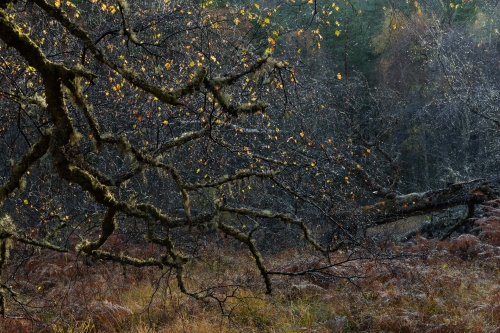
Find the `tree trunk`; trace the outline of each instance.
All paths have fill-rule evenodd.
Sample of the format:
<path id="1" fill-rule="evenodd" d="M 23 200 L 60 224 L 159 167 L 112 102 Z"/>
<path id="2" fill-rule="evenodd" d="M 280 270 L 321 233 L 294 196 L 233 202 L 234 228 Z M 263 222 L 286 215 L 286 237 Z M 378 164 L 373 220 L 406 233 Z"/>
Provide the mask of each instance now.
<path id="1" fill-rule="evenodd" d="M 370 227 L 385 224 L 396 221 L 400 219 L 424 214 L 456 206 L 465 205 L 469 207 L 491 200 L 496 199 L 500 197 L 500 192 L 497 190 L 484 179 L 478 179 L 466 182 L 448 184 L 446 188 L 419 193 L 412 193 L 398 196 L 383 202 L 379 202 L 372 206 L 366 206 L 365 211 L 370 217 Z"/>

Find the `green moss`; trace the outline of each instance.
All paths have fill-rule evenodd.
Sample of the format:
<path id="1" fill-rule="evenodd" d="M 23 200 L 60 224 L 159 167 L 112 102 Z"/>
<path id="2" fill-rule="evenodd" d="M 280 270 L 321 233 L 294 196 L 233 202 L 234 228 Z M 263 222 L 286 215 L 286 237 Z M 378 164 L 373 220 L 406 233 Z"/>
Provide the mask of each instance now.
<path id="1" fill-rule="evenodd" d="M 8 181 L 2 186 L 0 186 L 0 205 L 2 205 L 8 195 L 21 186 L 22 182 L 22 178 L 24 174 L 28 171 L 32 164 L 43 156 L 47 151 L 49 146 L 50 140 L 50 136 L 42 136 L 39 140 L 21 159 L 17 164 L 12 166 L 11 174 Z"/>
<path id="2" fill-rule="evenodd" d="M 14 223 L 11 217 L 7 214 L 0 218 L 0 238 L 2 239 L 10 236 L 14 234 L 16 228 Z"/>
<path id="3" fill-rule="evenodd" d="M 75 143 L 79 141 L 82 137 L 82 134 L 78 132 L 75 129 L 75 132 L 74 130 L 70 136 L 70 142 Z"/>

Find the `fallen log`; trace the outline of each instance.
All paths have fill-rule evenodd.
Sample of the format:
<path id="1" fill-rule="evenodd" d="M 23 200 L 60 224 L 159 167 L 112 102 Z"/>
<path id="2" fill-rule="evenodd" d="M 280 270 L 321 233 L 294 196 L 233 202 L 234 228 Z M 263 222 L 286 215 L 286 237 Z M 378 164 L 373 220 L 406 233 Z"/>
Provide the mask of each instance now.
<path id="1" fill-rule="evenodd" d="M 474 213 L 474 209 L 475 205 L 491 200 L 500 198 L 500 192 L 484 179 L 478 179 L 467 182 L 453 183 L 448 184 L 446 188 L 418 193 L 413 193 L 397 196 L 364 208 L 364 213 L 368 215 L 369 227 L 385 224 L 413 216 L 421 215 L 457 206 L 466 205 L 468 209 L 464 219 L 472 217 Z"/>

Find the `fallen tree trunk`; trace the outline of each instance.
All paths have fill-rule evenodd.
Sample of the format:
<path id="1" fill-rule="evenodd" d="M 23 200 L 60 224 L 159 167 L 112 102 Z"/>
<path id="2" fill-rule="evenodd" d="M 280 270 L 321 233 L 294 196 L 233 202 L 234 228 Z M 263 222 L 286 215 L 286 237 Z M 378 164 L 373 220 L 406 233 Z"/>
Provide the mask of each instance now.
<path id="1" fill-rule="evenodd" d="M 370 220 L 369 227 L 386 224 L 392 222 L 405 218 L 413 216 L 421 215 L 457 206 L 465 205 L 469 208 L 464 218 L 470 218 L 473 214 L 475 205 L 491 200 L 500 198 L 500 192 L 484 179 L 477 179 L 472 181 L 449 184 L 446 188 L 419 193 L 413 193 L 397 196 L 393 199 L 389 199 L 371 206 L 366 206 L 365 211 L 368 215 Z"/>

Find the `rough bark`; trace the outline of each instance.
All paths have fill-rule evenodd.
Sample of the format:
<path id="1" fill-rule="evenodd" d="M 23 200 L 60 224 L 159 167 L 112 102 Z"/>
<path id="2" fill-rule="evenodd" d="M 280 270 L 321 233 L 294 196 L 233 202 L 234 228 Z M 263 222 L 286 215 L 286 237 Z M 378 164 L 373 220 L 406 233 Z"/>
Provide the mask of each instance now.
<path id="1" fill-rule="evenodd" d="M 467 205 L 469 210 L 478 204 L 491 200 L 496 199 L 500 197 L 500 192 L 484 179 L 478 179 L 470 181 L 459 183 L 448 184 L 446 188 L 419 193 L 413 193 L 397 196 L 395 198 L 380 202 L 372 206 L 365 206 L 366 213 L 370 216 L 370 226 L 381 225 L 396 221 L 403 218 L 420 215 L 453 207 L 463 205 Z"/>

